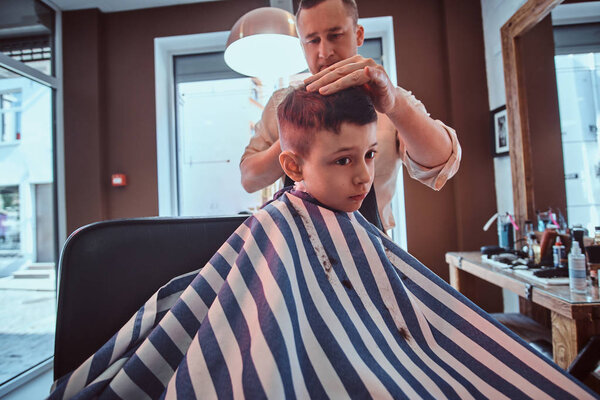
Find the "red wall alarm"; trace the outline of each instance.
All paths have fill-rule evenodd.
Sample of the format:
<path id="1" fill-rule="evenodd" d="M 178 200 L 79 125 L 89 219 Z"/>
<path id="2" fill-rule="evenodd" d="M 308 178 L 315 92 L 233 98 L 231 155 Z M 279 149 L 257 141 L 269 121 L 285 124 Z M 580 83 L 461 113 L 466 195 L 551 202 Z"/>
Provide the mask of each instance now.
<path id="1" fill-rule="evenodd" d="M 127 184 L 126 174 L 118 173 L 116 174 L 112 174 L 111 179 L 112 186 L 116 187 L 120 187 L 128 185 Z"/>

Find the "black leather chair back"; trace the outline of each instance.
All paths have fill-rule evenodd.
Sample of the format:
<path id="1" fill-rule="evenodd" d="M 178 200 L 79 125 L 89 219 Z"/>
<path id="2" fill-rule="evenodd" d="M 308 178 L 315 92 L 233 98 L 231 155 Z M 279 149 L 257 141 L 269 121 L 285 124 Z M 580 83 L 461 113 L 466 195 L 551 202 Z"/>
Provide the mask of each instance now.
<path id="1" fill-rule="evenodd" d="M 194 218 L 142 218 L 107 221 L 90 224 L 75 231 L 66 241 L 59 260 L 59 277 L 54 367 L 55 380 L 76 368 L 116 333 L 160 286 L 177 276 L 201 268 L 207 262 L 233 232 L 248 216 Z"/>

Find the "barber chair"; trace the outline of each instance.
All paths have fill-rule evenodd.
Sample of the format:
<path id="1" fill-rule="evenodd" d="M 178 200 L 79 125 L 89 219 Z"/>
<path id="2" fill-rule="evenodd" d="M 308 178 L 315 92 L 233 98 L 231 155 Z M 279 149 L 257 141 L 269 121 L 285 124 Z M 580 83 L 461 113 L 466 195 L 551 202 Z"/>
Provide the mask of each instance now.
<path id="1" fill-rule="evenodd" d="M 172 278 L 203 267 L 226 240 L 248 216 L 193 218 L 139 218 L 107 221 L 90 224 L 73 232 L 64 245 L 59 262 L 59 278 L 54 366 L 54 378 L 57 379 L 76 368 L 113 336 L 145 302 L 149 297 Z"/>
<path id="2" fill-rule="evenodd" d="M 58 304 L 55 342 L 54 375 L 55 380 L 79 366 L 116 333 L 160 286 L 177 276 L 201 268 L 214 254 L 227 239 L 243 222 L 248 216 L 184 218 L 140 218 L 105 221 L 91 224 L 74 231 L 64 245 L 59 262 Z M 600 383 L 593 373 L 598 364 L 600 352 L 600 336 L 594 336 L 567 370 L 600 394 Z"/>

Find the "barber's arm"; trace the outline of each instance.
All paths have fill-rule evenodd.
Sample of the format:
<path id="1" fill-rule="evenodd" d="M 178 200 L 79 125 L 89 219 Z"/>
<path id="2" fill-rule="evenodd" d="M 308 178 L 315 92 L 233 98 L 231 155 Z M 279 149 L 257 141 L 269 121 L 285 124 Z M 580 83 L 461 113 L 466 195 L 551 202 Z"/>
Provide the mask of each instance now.
<path id="1" fill-rule="evenodd" d="M 242 185 L 247 192 L 251 193 L 259 190 L 273 183 L 283 175 L 283 171 L 279 163 L 279 155 L 281 151 L 277 124 L 276 109 L 277 100 L 275 94 L 269 101 L 265 107 L 261 119 L 255 126 L 255 133 L 245 150 L 240 162 L 241 180 Z"/>
<path id="2" fill-rule="evenodd" d="M 249 194 L 259 190 L 273 183 L 282 176 L 283 172 L 279 163 L 279 155 L 281 151 L 278 139 L 273 145 L 262 151 L 247 156 L 240 162 L 241 178 L 242 185 Z"/>
<path id="3" fill-rule="evenodd" d="M 401 89 L 393 85 L 384 69 L 372 60 L 358 55 L 337 63 L 306 79 L 305 83 L 309 91 L 318 90 L 323 94 L 330 94 L 352 86 L 364 86 L 371 96 L 375 106 L 378 111 L 387 115 L 395 126 L 405 146 L 406 151 L 414 161 L 425 167 L 436 167 L 448 161 L 452 153 L 452 142 L 446 130 L 421 110 L 410 104 L 406 97 L 402 95 Z"/>

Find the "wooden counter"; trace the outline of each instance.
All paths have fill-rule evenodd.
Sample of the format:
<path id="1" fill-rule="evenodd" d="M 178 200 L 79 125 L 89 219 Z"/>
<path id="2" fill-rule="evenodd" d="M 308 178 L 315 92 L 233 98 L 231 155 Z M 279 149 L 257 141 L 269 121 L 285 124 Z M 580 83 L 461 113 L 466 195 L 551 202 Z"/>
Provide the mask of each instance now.
<path id="1" fill-rule="evenodd" d="M 475 276 L 500 288 L 507 289 L 532 302 L 549 310 L 551 314 L 553 359 L 561 368 L 567 368 L 590 337 L 596 334 L 600 334 L 600 299 L 597 287 L 593 288 L 588 287 L 587 293 L 582 295 L 571 293 L 568 285 L 557 285 L 545 286 L 535 281 L 526 279 L 509 268 L 501 268 L 483 262 L 479 252 L 451 252 L 446 254 L 446 261 L 449 265 L 450 271 L 450 282 L 453 287 L 470 298 L 478 305 L 490 303 L 490 295 L 497 296 L 497 292 L 481 291 L 474 290 L 471 276 Z"/>

